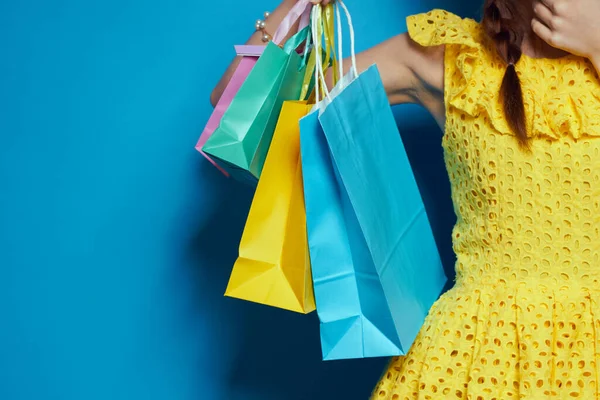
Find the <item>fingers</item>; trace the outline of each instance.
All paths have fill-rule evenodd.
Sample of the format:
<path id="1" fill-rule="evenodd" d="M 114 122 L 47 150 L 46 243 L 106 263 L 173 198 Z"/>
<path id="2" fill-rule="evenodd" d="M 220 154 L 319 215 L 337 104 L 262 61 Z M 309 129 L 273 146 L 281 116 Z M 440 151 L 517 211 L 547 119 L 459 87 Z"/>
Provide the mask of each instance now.
<path id="1" fill-rule="evenodd" d="M 533 5 L 534 13 L 534 17 L 531 24 L 534 33 L 551 46 L 561 48 L 563 44 L 561 29 L 564 23 L 563 14 L 561 14 L 565 4 L 562 0 L 534 0 Z"/>
<path id="2" fill-rule="evenodd" d="M 309 0 L 312 2 L 310 3 L 316 4 L 314 5 L 320 4 L 324 6 L 332 2 L 332 0 Z"/>
<path id="3" fill-rule="evenodd" d="M 533 3 L 542 3 L 550 10 L 554 11 L 554 7 L 556 2 L 556 0 L 539 0 L 541 1 L 536 1 Z"/>
<path id="4" fill-rule="evenodd" d="M 568 0 L 536 0 L 535 2 L 541 3 L 545 6 L 555 15 L 561 16 L 565 14 L 571 5 Z"/>
<path id="5" fill-rule="evenodd" d="M 557 19 L 550 8 L 543 2 L 535 0 L 533 7 L 535 18 L 545 25 L 551 29 L 555 29 L 557 24 Z M 551 1 L 547 0 L 545 1 Z"/>
<path id="6" fill-rule="evenodd" d="M 560 47 L 559 39 L 557 35 L 545 24 L 535 17 L 532 21 L 532 28 L 535 34 L 539 36 L 543 40 L 547 43 L 554 47 Z"/>

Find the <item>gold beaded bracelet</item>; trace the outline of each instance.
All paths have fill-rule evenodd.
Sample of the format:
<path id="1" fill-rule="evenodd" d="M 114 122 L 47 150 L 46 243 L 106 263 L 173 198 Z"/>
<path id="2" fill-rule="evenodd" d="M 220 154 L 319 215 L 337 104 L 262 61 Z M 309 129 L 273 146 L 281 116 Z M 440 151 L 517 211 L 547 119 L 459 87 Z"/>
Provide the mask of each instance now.
<path id="1" fill-rule="evenodd" d="M 264 11 L 264 20 L 258 19 L 255 24 L 255 28 L 257 32 L 258 31 L 262 32 L 262 38 L 261 38 L 264 43 L 266 43 L 272 40 L 272 36 L 266 31 L 266 21 L 270 15 L 270 12 L 266 11 L 265 13 Z"/>

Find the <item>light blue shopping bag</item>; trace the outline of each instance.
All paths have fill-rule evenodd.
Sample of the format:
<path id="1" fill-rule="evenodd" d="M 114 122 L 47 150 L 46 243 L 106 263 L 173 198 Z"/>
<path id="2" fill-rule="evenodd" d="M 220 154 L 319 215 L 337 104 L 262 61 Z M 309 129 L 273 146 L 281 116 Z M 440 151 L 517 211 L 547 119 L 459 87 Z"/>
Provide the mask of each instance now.
<path id="1" fill-rule="evenodd" d="M 412 344 L 430 308 L 442 291 L 447 280 L 423 204 L 384 89 L 375 65 L 358 76 L 355 63 L 351 70 L 319 105 L 317 110 L 301 120 L 301 142 L 308 235 L 317 310 L 321 323 L 321 335 L 324 359 L 354 358 L 399 355 L 405 354 Z M 337 4 L 345 9 L 342 2 Z"/>
<path id="2" fill-rule="evenodd" d="M 302 165 L 308 238 L 317 311 L 321 322 L 321 339 L 323 360 L 385 356 L 402 354 L 401 346 L 384 292 L 372 258 L 350 201 L 332 161 L 327 143 L 316 111 L 300 120 Z"/>
<path id="3" fill-rule="evenodd" d="M 447 281 L 425 208 L 376 66 L 372 66 L 335 97 L 319 117 L 334 163 L 338 169 L 343 187 L 349 197 L 374 263 L 390 308 L 403 353 L 407 351 L 413 342 L 430 308 L 440 295 Z"/>

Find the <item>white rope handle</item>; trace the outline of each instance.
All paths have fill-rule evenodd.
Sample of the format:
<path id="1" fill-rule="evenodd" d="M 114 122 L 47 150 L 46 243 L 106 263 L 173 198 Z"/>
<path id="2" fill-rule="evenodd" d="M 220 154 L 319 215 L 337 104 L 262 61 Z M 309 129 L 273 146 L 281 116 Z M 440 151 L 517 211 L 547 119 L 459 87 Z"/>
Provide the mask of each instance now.
<path id="1" fill-rule="evenodd" d="M 335 4 L 336 4 L 337 13 L 339 19 L 339 11 L 338 7 L 341 7 L 343 9 L 346 16 L 349 30 L 350 38 L 351 55 L 352 69 L 355 75 L 358 76 L 358 71 L 356 59 L 355 46 L 355 33 L 351 15 L 348 9 L 342 0 L 337 0 Z M 342 35 L 341 32 L 341 27 L 338 31 L 340 39 Z M 340 41 L 341 44 L 341 38 Z"/>
<path id="2" fill-rule="evenodd" d="M 344 76 L 343 61 L 343 44 L 342 46 L 343 35 L 341 21 L 341 17 L 338 4 L 335 7 L 335 14 L 337 30 L 337 35 L 338 47 L 337 52 L 339 72 L 339 80 Z"/>
<path id="3" fill-rule="evenodd" d="M 318 34 L 320 28 L 323 33 L 322 7 L 317 5 L 312 9 L 311 27 L 313 38 L 315 43 L 314 50 L 316 54 L 315 82 L 316 104 L 321 103 L 320 94 L 320 89 L 322 89 L 328 101 L 332 100 L 331 94 L 326 84 L 322 58 L 321 39 Z M 338 56 L 340 80 L 343 78 L 343 45 L 342 41 L 343 35 L 340 8 L 343 10 L 347 20 L 350 38 L 351 64 L 351 76 L 355 77 L 358 76 L 358 72 L 355 49 L 355 34 L 351 16 L 348 9 L 342 0 L 337 0 L 335 4 L 335 11 L 337 20 L 336 27 L 337 25 Z"/>

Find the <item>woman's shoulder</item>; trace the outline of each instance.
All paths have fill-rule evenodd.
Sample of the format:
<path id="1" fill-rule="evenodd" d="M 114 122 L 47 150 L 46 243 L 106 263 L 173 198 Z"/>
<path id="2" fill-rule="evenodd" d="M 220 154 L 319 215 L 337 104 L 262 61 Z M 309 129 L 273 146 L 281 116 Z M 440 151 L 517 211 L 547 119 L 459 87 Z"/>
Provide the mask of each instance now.
<path id="1" fill-rule="evenodd" d="M 481 24 L 473 19 L 469 18 L 465 18 L 448 11 L 440 9 L 434 9 L 428 12 L 412 15 L 407 17 L 406 22 L 408 33 L 412 40 L 423 46 L 433 46 L 449 44 L 452 45 L 463 45 L 473 47 L 478 47 L 482 45 L 485 39 L 485 33 Z"/>

